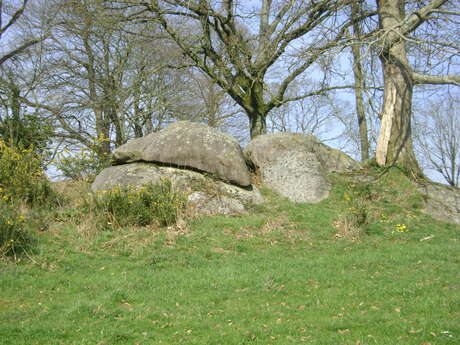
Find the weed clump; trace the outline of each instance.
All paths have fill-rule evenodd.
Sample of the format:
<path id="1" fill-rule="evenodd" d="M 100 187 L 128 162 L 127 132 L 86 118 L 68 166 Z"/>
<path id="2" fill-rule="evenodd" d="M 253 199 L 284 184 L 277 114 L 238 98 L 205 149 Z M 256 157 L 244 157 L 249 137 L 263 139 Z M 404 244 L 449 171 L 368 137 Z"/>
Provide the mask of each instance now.
<path id="1" fill-rule="evenodd" d="M 99 192 L 92 198 L 89 206 L 93 209 L 94 213 L 98 215 L 98 223 L 105 228 L 112 228 L 128 226 L 143 226 L 155 223 L 158 223 L 163 226 L 168 226 L 175 224 L 185 205 L 185 197 L 182 193 L 175 191 L 169 179 L 163 179 L 160 183 L 144 185 L 138 188 L 132 187 L 117 187 L 111 190 Z"/>
<path id="2" fill-rule="evenodd" d="M 27 226 L 26 218 L 19 212 L 17 207 L 2 201 L 0 201 L 0 258 L 7 258 L 7 257 L 15 259 L 21 254 L 32 248 L 35 242 L 35 239 L 32 232 Z"/>
<path id="3" fill-rule="evenodd" d="M 336 236 L 355 240 L 367 232 L 367 225 L 369 224 L 370 208 L 370 203 L 374 197 L 369 184 L 364 183 L 362 184 L 351 183 L 342 196 L 346 206 L 345 210 L 337 219 L 334 224 L 338 231 Z"/>

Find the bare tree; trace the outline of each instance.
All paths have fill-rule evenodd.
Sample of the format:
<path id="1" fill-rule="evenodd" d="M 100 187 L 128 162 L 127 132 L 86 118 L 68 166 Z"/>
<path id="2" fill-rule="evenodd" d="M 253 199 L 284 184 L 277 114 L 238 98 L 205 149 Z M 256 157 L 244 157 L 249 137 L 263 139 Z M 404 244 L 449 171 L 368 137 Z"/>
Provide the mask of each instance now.
<path id="1" fill-rule="evenodd" d="M 173 62 L 175 51 L 166 45 L 161 45 L 161 49 L 153 49 L 152 43 L 156 44 L 154 36 L 132 35 L 127 29 L 135 32 L 136 26 L 127 27 L 116 20 L 116 15 L 108 13 L 101 7 L 102 1 L 76 0 L 67 0 L 59 3 L 60 9 L 58 24 L 54 26 L 46 45 L 46 54 L 43 59 L 46 64 L 46 75 L 33 95 L 21 98 L 23 103 L 51 114 L 58 129 L 56 135 L 69 143 L 75 143 L 96 151 L 99 156 L 106 157 L 114 147 L 120 146 L 133 136 L 141 136 L 159 129 L 171 117 L 172 107 L 171 94 L 175 97 L 180 94 L 179 86 L 183 85 L 181 73 L 167 73 L 167 64 Z"/>
<path id="2" fill-rule="evenodd" d="M 251 138 L 266 132 L 266 117 L 271 110 L 288 102 L 320 94 L 334 88 L 320 81 L 314 84 L 312 88 L 292 97 L 288 97 L 286 93 L 292 82 L 308 70 L 314 70 L 327 51 L 343 43 L 347 27 L 352 23 L 345 20 L 339 13 L 352 2 L 347 0 L 325 1 L 282 1 L 262 0 L 258 2 L 245 3 L 231 0 L 219 1 L 188 1 L 176 0 L 172 1 L 158 0 L 149 1 L 119 0 L 116 4 L 122 4 L 133 10 L 130 19 L 142 21 L 155 20 L 161 25 L 165 33 L 173 39 L 190 61 L 212 79 L 242 107 L 249 118 Z M 276 76 L 282 79 L 277 90 L 271 90 L 267 87 L 275 71 L 279 72 Z M 290 58 L 296 49 L 296 58 Z M 185 30 L 180 28 L 187 24 Z"/>
<path id="3" fill-rule="evenodd" d="M 432 35 L 436 33 L 434 25 L 442 21 L 449 22 L 458 32 L 458 23 L 455 18 L 460 15 L 458 2 L 445 0 L 418 1 L 413 4 L 409 1 L 397 0 L 377 0 L 380 28 L 377 32 L 380 56 L 383 71 L 384 83 L 384 93 L 383 108 L 381 114 L 381 126 L 376 153 L 377 163 L 382 166 L 397 164 L 404 168 L 414 176 L 420 176 L 421 172 L 414 154 L 411 131 L 412 107 L 413 90 L 415 85 L 430 84 L 449 84 L 460 85 L 460 78 L 457 74 L 447 75 L 434 75 L 420 72 L 413 68 L 408 58 L 407 46 L 409 42 L 414 42 L 420 46 L 428 43 L 432 46 L 442 50 L 447 49 L 451 57 L 459 56 L 458 36 L 448 36 L 445 30 L 439 31 L 436 41 L 423 37 L 425 26 L 430 25 L 428 32 Z M 412 9 L 406 14 L 407 8 Z"/>

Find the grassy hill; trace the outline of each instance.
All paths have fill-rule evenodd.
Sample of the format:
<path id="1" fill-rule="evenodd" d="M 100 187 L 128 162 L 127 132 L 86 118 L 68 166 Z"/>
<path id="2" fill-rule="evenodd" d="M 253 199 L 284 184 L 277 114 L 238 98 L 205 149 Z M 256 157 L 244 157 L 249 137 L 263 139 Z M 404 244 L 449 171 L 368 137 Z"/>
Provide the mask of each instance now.
<path id="1" fill-rule="evenodd" d="M 49 219 L 48 229 L 37 232 L 38 241 L 35 252 L 29 252 L 18 264 L 4 259 L 0 264 L 0 344 L 20 345 L 87 344 L 207 344 L 211 345 L 252 344 L 344 344 L 405 344 L 460 344 L 460 273 L 459 269 L 460 227 L 437 221 L 421 212 L 423 199 L 403 174 L 394 169 L 380 176 L 375 170 L 359 176 L 348 175 L 332 176 L 334 185 L 330 198 L 317 204 L 294 204 L 264 190 L 267 202 L 254 208 L 251 214 L 238 217 L 216 217 L 182 221 L 175 226 L 124 227 L 109 231 L 96 230 L 94 217 L 81 201 L 89 186 L 70 182 L 60 187 L 69 196 L 67 203 L 40 216 Z"/>

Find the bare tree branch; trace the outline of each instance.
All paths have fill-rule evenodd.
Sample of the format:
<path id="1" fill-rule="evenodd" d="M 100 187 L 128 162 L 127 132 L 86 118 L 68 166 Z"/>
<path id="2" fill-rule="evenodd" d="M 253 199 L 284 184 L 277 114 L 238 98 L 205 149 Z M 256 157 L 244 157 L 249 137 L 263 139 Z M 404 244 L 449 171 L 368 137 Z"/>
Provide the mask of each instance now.
<path id="1" fill-rule="evenodd" d="M 0 65 L 4 64 L 3 63 L 26 50 L 28 48 L 42 41 L 46 38 L 42 37 L 44 38 L 35 39 L 28 41 L 24 43 L 20 46 L 16 48 L 4 55 L 0 57 Z"/>
<path id="2" fill-rule="evenodd" d="M 0 37 L 1 39 L 2 34 L 6 32 L 22 15 L 24 11 L 29 0 L 23 0 L 22 6 L 18 9 L 15 12 L 11 17 L 7 24 L 6 25 L 2 27 L 1 24 L 1 20 L 0 23 Z M 2 13 L 3 5 L 3 1 L 0 1 L 0 16 Z"/>
<path id="3" fill-rule="evenodd" d="M 411 75 L 414 82 L 414 83 L 419 85 L 421 84 L 425 84 L 442 85 L 449 84 L 453 85 L 460 86 L 460 76 L 458 75 L 453 75 L 437 76 L 415 73 L 414 71 Z"/>

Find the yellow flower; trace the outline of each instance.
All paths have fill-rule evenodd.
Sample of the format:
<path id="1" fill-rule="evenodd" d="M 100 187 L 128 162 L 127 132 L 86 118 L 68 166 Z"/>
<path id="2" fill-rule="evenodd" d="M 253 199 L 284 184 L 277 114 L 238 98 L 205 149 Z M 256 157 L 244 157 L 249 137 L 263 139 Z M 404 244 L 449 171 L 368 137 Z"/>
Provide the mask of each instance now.
<path id="1" fill-rule="evenodd" d="M 402 233 L 407 232 L 410 230 L 406 227 L 408 226 L 404 224 L 397 224 L 396 223 L 395 228 L 392 232 L 392 234 L 397 233 Z"/>

